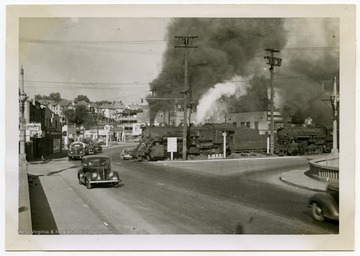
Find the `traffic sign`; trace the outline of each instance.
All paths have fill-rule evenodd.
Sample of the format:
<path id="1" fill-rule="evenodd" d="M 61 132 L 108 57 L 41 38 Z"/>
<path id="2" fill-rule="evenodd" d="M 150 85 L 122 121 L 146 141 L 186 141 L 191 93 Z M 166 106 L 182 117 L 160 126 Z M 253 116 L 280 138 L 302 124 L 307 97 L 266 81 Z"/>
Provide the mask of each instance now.
<path id="1" fill-rule="evenodd" d="M 106 131 L 110 131 L 110 124 L 109 126 L 108 124 L 104 126 L 104 130 Z"/>
<path id="2" fill-rule="evenodd" d="M 175 137 L 168 137 L 167 140 L 167 152 L 177 152 L 177 138 Z"/>

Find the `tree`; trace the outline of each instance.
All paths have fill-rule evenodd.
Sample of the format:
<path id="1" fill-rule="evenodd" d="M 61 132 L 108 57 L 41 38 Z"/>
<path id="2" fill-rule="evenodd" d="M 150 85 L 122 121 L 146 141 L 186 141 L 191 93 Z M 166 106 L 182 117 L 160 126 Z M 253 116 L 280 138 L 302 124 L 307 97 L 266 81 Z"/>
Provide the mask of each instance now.
<path id="1" fill-rule="evenodd" d="M 78 95 L 74 100 L 76 103 L 82 101 L 86 101 L 87 103 L 91 103 L 90 102 L 89 98 L 85 95 Z"/>
<path id="2" fill-rule="evenodd" d="M 104 100 L 100 101 L 96 101 L 95 104 L 98 104 L 96 105 L 100 106 L 104 104 L 111 104 L 112 102 L 107 100 Z"/>
<path id="3" fill-rule="evenodd" d="M 49 96 L 50 100 L 52 100 L 56 102 L 60 102 L 62 100 L 61 96 L 59 92 L 52 92 L 54 93 L 50 93 Z"/>
<path id="4" fill-rule="evenodd" d="M 43 99 L 48 100 L 52 100 L 56 102 L 60 102 L 62 100 L 61 95 L 59 92 L 52 92 L 54 93 L 50 93 L 48 96 L 46 95 L 41 96 L 40 94 L 35 95 L 34 97 L 36 101 L 39 101 Z"/>
<path id="5" fill-rule="evenodd" d="M 77 105 L 75 108 L 75 110 L 69 109 L 66 110 L 64 114 L 65 114 L 66 119 L 68 120 L 70 124 L 74 124 L 78 127 L 82 125 L 92 126 L 92 125 L 96 124 L 96 119 L 95 121 L 93 115 L 89 112 L 85 106 L 81 105 Z"/>
<path id="6" fill-rule="evenodd" d="M 36 101 L 40 101 L 43 97 L 39 94 L 38 94 L 34 96 L 34 98 Z"/>

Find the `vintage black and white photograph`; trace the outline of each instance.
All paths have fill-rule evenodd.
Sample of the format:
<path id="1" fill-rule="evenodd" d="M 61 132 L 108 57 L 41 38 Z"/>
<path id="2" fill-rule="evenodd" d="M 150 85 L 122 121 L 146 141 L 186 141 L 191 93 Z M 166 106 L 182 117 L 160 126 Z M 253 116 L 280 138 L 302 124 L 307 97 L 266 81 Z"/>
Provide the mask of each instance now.
<path id="1" fill-rule="evenodd" d="M 144 6 L 145 11 L 130 6 L 114 7 L 99 6 L 100 14 L 94 15 L 95 5 L 88 12 L 78 6 L 59 9 L 41 6 L 21 9 L 13 24 L 18 32 L 15 36 L 7 34 L 16 44 L 7 43 L 8 51 L 15 52 L 15 60 L 6 63 L 12 80 L 7 84 L 7 99 L 15 95 L 13 102 L 7 104 L 7 120 L 13 120 L 7 127 L 16 127 L 6 147 L 15 154 L 7 157 L 7 171 L 13 166 L 18 169 L 15 201 L 6 205 L 16 207 L 19 216 L 7 220 L 6 224 L 16 238 L 45 241 L 80 238 L 85 241 L 95 239 L 124 239 L 121 243 L 100 249 L 146 249 L 159 248 L 151 242 L 163 236 L 166 249 L 181 249 L 181 245 L 172 243 L 179 237 L 184 237 L 188 249 L 192 239 L 218 238 L 216 242 L 199 245 L 200 249 L 240 250 L 245 249 L 351 249 L 354 242 L 354 141 L 353 98 L 345 98 L 354 95 L 354 25 L 347 20 L 353 13 L 352 6 L 313 8 L 308 12 L 296 12 L 296 7 L 289 7 L 289 15 L 282 6 L 271 16 L 250 7 L 248 14 L 240 6 L 226 7 L 217 16 L 217 7 L 208 7 L 209 15 L 198 12 L 198 8 L 177 10 L 177 6 L 157 8 L 158 14 L 153 15 L 154 7 Z M 43 247 L 23 242 L 26 248 L 57 248 L 51 242 Z M 253 245 L 243 244 L 260 237 L 266 241 Z M 82 244 L 80 249 L 95 249 L 97 244 Z M 129 243 L 132 238 L 147 241 L 141 245 Z M 61 244 L 61 249 L 78 248 L 74 245 Z M 344 168 L 342 158 L 351 163 L 349 168 Z M 349 63 L 343 63 L 341 56 L 346 56 Z M 348 31 L 344 31 L 344 22 L 348 22 Z M 15 174 L 8 174 L 8 182 Z"/>

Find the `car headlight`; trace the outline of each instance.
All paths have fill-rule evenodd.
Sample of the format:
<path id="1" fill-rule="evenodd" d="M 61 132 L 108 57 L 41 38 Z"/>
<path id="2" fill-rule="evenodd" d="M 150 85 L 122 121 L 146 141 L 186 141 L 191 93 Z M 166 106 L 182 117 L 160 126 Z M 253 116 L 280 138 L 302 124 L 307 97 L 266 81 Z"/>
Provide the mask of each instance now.
<path id="1" fill-rule="evenodd" d="M 99 175 L 95 172 L 92 173 L 92 178 L 95 178 Z"/>
<path id="2" fill-rule="evenodd" d="M 114 175 L 115 174 L 111 171 L 109 174 L 109 178 L 112 178 Z"/>
<path id="3" fill-rule="evenodd" d="M 80 153 L 83 153 L 83 151 L 80 151 Z"/>

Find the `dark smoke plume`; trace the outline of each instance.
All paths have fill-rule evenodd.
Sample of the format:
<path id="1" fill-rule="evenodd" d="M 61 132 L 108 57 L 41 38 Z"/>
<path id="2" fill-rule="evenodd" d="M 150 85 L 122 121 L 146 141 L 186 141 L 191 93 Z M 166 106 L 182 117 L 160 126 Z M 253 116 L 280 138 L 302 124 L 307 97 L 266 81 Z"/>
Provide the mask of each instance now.
<path id="1" fill-rule="evenodd" d="M 196 102 L 202 95 L 217 84 L 230 80 L 236 76 L 248 77 L 251 87 L 247 89 L 247 94 L 237 98 L 231 95 L 228 100 L 228 110 L 233 112 L 248 111 L 261 111 L 266 109 L 268 105 L 267 94 L 270 74 L 264 58 L 266 48 L 273 48 L 281 50 L 278 56 L 283 59 L 282 66 L 275 69 L 275 86 L 281 91 L 282 101 L 282 110 L 297 120 L 301 116 L 310 117 L 319 122 L 331 122 L 328 105 L 320 101 L 323 83 L 326 90 L 330 90 L 333 77 L 339 70 L 338 52 L 333 50 L 339 46 L 338 19 L 288 19 L 248 18 L 244 19 L 228 18 L 186 18 L 184 19 L 174 19 L 168 28 L 167 39 L 169 41 L 167 50 L 163 58 L 163 68 L 161 73 L 150 85 L 153 92 L 158 97 L 166 97 L 175 98 L 184 97 L 181 93 L 184 89 L 184 49 L 173 47 L 182 43 L 175 40 L 175 36 L 184 36 L 188 35 L 199 36 L 190 43 L 198 48 L 189 50 L 188 61 L 189 84 L 192 94 L 192 100 Z M 151 120 L 153 120 L 158 110 L 170 110 L 175 102 L 167 101 L 149 100 Z"/>
<path id="2" fill-rule="evenodd" d="M 253 66 L 255 57 L 263 54 L 265 47 L 282 48 L 286 41 L 284 37 L 284 31 L 281 25 L 282 19 L 235 19 L 231 18 L 219 19 L 190 18 L 188 19 L 174 19 L 168 29 L 167 39 L 170 42 L 163 60 L 163 69 L 159 76 L 151 84 L 151 88 L 155 93 L 157 97 L 172 97 L 177 98 L 182 97 L 184 78 L 184 49 L 173 48 L 182 42 L 174 41 L 176 36 L 193 35 L 199 38 L 192 41 L 192 45 L 198 47 L 190 50 L 188 61 L 189 82 L 192 92 L 192 97 L 195 101 L 210 88 L 216 84 L 230 79 L 236 75 L 246 76 L 254 74 Z M 149 101 L 152 119 L 158 110 L 166 110 L 171 106 L 171 102 L 161 101 Z"/>

